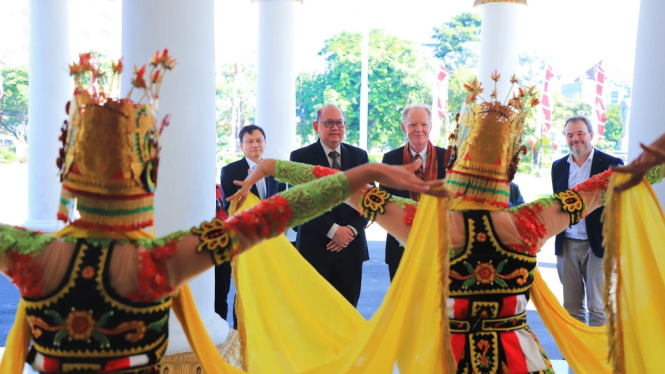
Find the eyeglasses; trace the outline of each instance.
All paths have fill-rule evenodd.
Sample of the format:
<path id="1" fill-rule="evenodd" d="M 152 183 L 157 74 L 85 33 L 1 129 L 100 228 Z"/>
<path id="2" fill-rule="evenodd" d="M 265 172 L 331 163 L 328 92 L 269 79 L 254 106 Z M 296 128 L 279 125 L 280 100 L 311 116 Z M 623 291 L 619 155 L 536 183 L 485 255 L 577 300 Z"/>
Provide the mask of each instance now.
<path id="1" fill-rule="evenodd" d="M 316 122 L 323 123 L 326 128 L 332 128 L 333 126 L 337 126 L 337 128 L 341 129 L 346 127 L 346 121 L 340 120 L 336 121 L 332 120 L 328 120 L 324 121 L 318 121 Z"/>

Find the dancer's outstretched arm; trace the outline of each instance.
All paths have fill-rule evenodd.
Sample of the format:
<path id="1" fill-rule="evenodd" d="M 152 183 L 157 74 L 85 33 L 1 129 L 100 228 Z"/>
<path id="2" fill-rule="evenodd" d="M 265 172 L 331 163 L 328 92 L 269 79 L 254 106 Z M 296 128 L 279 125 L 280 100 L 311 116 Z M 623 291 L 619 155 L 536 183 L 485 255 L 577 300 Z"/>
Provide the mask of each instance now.
<path id="1" fill-rule="evenodd" d="M 657 167 L 662 168 L 665 163 L 665 134 L 663 134 L 649 146 L 641 145 L 643 151 L 638 157 L 627 166 L 614 168 L 613 171 L 621 173 L 631 173 L 632 175 L 628 181 L 616 187 L 616 192 L 621 192 L 635 186 L 640 183 L 650 170 Z M 656 171 L 661 174 L 656 177 L 662 178 L 663 169 Z M 654 183 L 656 181 L 650 181 L 650 183 Z"/>

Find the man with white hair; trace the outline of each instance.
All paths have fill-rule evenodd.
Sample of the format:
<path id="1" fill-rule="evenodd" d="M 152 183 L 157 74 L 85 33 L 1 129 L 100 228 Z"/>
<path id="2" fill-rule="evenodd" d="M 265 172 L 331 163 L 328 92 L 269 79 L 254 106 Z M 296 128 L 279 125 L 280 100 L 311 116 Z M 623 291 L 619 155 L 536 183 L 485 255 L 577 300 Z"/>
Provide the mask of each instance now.
<path id="1" fill-rule="evenodd" d="M 416 175 L 426 181 L 445 178 L 445 149 L 435 146 L 430 142 L 429 137 L 432 126 L 432 112 L 430 107 L 425 104 L 416 103 L 407 106 L 403 109 L 401 127 L 408 140 L 407 144 L 395 150 L 385 153 L 382 162 L 391 165 L 399 165 L 408 164 L 420 159 L 422 163 L 422 167 L 416 170 Z M 388 234 L 386 239 L 385 260 L 389 267 L 389 274 L 392 282 L 403 254 L 404 249 L 394 237 Z M 397 190 L 390 188 L 385 188 L 390 194 L 418 201 L 420 194 L 404 190 Z"/>

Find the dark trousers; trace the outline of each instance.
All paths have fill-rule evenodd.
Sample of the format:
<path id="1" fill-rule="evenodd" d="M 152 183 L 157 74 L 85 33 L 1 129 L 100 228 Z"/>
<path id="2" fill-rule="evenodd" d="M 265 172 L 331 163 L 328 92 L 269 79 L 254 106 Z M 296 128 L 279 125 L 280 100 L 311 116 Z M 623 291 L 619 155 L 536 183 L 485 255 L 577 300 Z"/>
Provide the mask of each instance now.
<path id="1" fill-rule="evenodd" d="M 221 265 L 215 266 L 215 296 L 214 305 L 216 313 L 226 321 L 228 317 L 228 302 L 227 302 L 232 276 L 232 270 L 230 262 L 226 262 Z M 237 328 L 237 316 L 235 310 L 235 305 L 234 305 L 233 314 L 233 326 L 228 326 L 232 328 Z M 234 304 L 235 304 L 235 297 L 234 299 Z"/>
<path id="2" fill-rule="evenodd" d="M 391 280 L 391 283 L 393 279 L 399 266 L 399 262 L 392 262 L 387 264 L 389 269 L 390 282 Z"/>
<path id="3" fill-rule="evenodd" d="M 348 262 L 337 261 L 333 262 L 312 264 L 317 271 L 344 297 L 355 307 L 357 307 L 361 289 L 362 271 L 363 262 Z"/>

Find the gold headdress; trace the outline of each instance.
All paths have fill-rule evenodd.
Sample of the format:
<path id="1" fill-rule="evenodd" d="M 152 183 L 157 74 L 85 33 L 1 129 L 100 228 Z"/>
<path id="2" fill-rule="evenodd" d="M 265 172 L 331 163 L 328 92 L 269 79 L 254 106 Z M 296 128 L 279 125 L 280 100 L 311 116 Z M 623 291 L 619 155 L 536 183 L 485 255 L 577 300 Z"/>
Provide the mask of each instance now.
<path id="1" fill-rule="evenodd" d="M 520 89 L 506 104 L 501 104 L 496 97 L 496 88 L 490 96 L 490 101 L 483 100 L 479 103 L 473 103 L 483 90 L 477 79 L 464 87 L 468 90 L 465 110 L 459 115 L 456 133 L 451 135 L 451 141 L 446 161 L 447 169 L 447 186 L 459 199 L 454 206 L 455 210 L 476 209 L 486 209 L 490 210 L 507 209 L 509 205 L 510 182 L 516 173 L 520 155 L 526 153 L 526 147 L 521 144 L 525 121 L 529 110 L 539 103 L 532 86 L 527 90 Z M 501 76 L 496 72 L 491 77 L 496 83 Z M 511 79 L 513 86 L 519 83 L 514 75 Z"/>
<path id="2" fill-rule="evenodd" d="M 96 66 L 90 53 L 80 55 L 79 63 L 74 63 L 69 67 L 75 82 L 74 99 L 68 103 L 66 108 L 70 121 L 65 121 L 60 139 L 63 143 L 57 163 L 62 181 L 62 189 L 58 214 L 58 218 L 75 226 L 93 230 L 121 232 L 137 230 L 153 225 L 153 196 L 156 185 L 159 156 L 159 138 L 170 117 L 166 116 L 158 128 L 155 118 L 158 95 L 164 73 L 176 65 L 165 49 L 163 54 L 157 53 L 150 63 L 152 70 L 146 79 L 146 65 L 139 69 L 135 67 L 135 75 L 127 98 L 121 99 L 110 98 L 118 85 L 123 67 L 122 59 L 112 65 L 111 79 Z M 130 97 L 135 87 L 144 93 L 137 103 L 133 102 Z M 140 103 L 147 98 L 147 104 Z"/>

